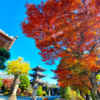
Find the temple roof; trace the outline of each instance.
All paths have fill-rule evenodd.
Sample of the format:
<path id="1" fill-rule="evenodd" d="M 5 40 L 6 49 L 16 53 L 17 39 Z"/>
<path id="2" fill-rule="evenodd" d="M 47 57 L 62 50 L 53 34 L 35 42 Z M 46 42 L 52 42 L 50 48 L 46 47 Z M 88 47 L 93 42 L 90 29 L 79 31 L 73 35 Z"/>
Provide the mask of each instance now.
<path id="1" fill-rule="evenodd" d="M 37 76 L 41 78 L 46 76 L 44 75 L 41 73 L 42 74 L 38 73 L 33 73 L 35 74 L 30 74 L 30 76 L 35 77 Z"/>
<path id="2" fill-rule="evenodd" d="M 7 38 L 11 40 L 15 39 L 16 38 L 12 36 L 8 36 L 8 34 L 7 34 L 2 30 L 0 28 L 0 35 L 5 36 L 3 37 Z"/>
<path id="3" fill-rule="evenodd" d="M 0 28 L 0 48 L 4 48 L 8 50 L 9 50 L 17 38 L 17 37 L 8 36 L 8 34 L 7 34 L 2 30 Z"/>
<path id="4" fill-rule="evenodd" d="M 40 66 L 38 66 L 34 68 L 31 70 L 36 71 L 41 71 L 42 72 L 46 70 Z"/>
<path id="5" fill-rule="evenodd" d="M 35 80 L 36 83 L 43 83 L 41 79 L 36 79 L 38 80 Z"/>

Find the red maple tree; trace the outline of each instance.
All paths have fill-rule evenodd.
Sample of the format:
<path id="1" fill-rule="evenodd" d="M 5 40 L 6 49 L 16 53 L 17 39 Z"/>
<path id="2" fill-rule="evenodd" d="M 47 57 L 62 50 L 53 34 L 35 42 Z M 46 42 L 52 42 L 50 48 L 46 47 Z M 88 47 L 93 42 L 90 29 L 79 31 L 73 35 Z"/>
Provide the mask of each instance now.
<path id="1" fill-rule="evenodd" d="M 38 7 L 33 4 L 27 4 L 27 17 L 23 23 L 22 24 L 23 33 L 28 37 L 35 39 L 37 48 L 42 52 L 38 53 L 42 56 L 43 60 L 49 64 L 54 64 L 54 62 L 57 58 L 61 58 L 62 59 L 56 71 L 55 71 L 57 75 L 59 84 L 65 86 L 69 85 L 73 85 L 78 86 L 79 84 L 82 88 L 82 83 L 87 81 L 86 87 L 88 85 L 90 89 L 91 85 L 93 89 L 96 89 L 92 80 L 91 79 L 91 75 L 95 81 L 95 77 L 92 76 L 92 74 L 100 69 L 100 65 L 97 65 L 98 58 L 95 50 L 100 37 L 99 33 L 100 31 L 100 6 L 99 8 L 100 1 L 98 0 L 48 0 L 45 4 L 41 3 Z M 85 78 L 86 80 L 83 79 Z"/>
<path id="2" fill-rule="evenodd" d="M 3 84 L 5 88 L 10 89 L 13 83 L 13 79 L 3 79 Z"/>

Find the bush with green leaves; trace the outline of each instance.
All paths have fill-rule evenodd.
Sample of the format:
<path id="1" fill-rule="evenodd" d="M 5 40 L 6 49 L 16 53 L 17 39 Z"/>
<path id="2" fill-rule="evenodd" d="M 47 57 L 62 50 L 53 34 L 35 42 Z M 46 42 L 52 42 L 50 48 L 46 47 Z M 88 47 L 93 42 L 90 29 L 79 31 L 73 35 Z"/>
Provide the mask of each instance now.
<path id="1" fill-rule="evenodd" d="M 3 82 L 1 78 L 0 81 L 0 89 L 3 85 Z"/>
<path id="2" fill-rule="evenodd" d="M 4 69 L 6 67 L 4 63 L 6 62 L 6 59 L 7 61 L 10 57 L 10 55 L 9 51 L 8 51 L 4 48 L 0 48 L 0 69 Z"/>
<path id="3" fill-rule="evenodd" d="M 39 86 L 38 87 L 37 92 L 37 96 L 43 96 L 43 90 L 41 85 Z"/>
<path id="4" fill-rule="evenodd" d="M 20 82 L 19 87 L 23 93 L 24 90 L 27 90 L 30 85 L 30 81 L 27 75 L 21 75 L 20 78 Z"/>

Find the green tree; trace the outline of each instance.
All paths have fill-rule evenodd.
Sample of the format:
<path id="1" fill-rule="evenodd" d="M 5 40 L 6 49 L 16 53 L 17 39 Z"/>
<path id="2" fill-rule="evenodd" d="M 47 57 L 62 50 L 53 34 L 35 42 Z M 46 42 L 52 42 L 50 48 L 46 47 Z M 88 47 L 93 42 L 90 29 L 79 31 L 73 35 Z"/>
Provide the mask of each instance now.
<path id="1" fill-rule="evenodd" d="M 71 88 L 69 87 L 64 87 L 66 88 L 61 87 L 60 90 L 60 94 L 62 98 L 69 98 L 69 94 L 71 90 Z"/>
<path id="2" fill-rule="evenodd" d="M 0 48 L 0 69 L 4 69 L 6 67 L 4 63 L 6 62 L 6 59 L 7 61 L 10 57 L 10 55 L 9 51 L 8 51 L 4 48 Z"/>
<path id="3" fill-rule="evenodd" d="M 84 98 L 80 95 L 80 91 L 78 90 L 74 90 L 70 87 L 64 87 L 66 88 L 61 87 L 60 92 L 61 97 L 65 99 L 66 100 L 84 100 Z"/>
<path id="4" fill-rule="evenodd" d="M 60 87 L 60 95 L 63 99 L 64 97 L 64 93 L 65 89 L 66 88 Z"/>
<path id="5" fill-rule="evenodd" d="M 21 89 L 21 93 L 22 92 L 27 89 L 30 85 L 30 81 L 27 75 L 21 75 L 20 77 L 20 81 L 19 88 Z"/>
<path id="6" fill-rule="evenodd" d="M 43 94 L 42 86 L 38 86 L 37 92 L 37 96 L 42 96 Z"/>
<path id="7" fill-rule="evenodd" d="M 1 78 L 0 81 L 0 89 L 3 85 L 2 79 Z"/>

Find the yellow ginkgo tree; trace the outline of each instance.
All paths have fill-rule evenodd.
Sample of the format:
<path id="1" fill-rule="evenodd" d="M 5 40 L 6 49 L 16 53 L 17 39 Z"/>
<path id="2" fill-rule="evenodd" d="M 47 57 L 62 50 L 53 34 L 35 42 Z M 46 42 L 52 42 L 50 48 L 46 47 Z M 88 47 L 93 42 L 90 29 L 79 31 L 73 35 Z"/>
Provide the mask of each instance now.
<path id="1" fill-rule="evenodd" d="M 19 57 L 17 60 L 9 61 L 8 63 L 7 70 L 8 74 L 10 74 L 14 75 L 14 79 L 11 91 L 11 95 L 9 99 L 10 100 L 16 100 L 16 92 L 18 87 L 19 79 L 20 75 L 24 74 L 28 74 L 28 73 L 30 69 L 30 67 L 29 63 L 23 61 L 23 58 Z"/>

